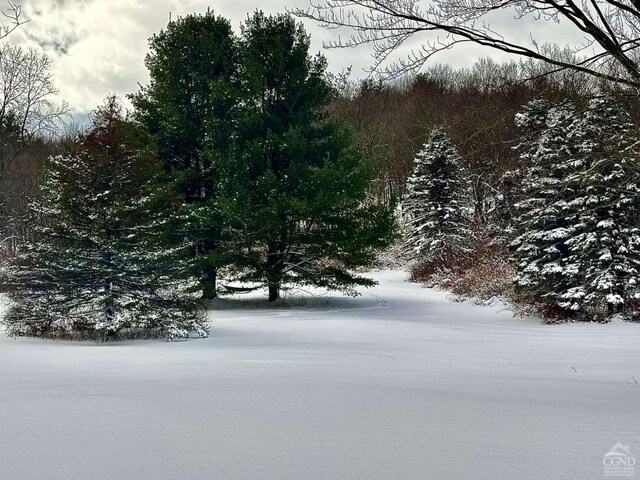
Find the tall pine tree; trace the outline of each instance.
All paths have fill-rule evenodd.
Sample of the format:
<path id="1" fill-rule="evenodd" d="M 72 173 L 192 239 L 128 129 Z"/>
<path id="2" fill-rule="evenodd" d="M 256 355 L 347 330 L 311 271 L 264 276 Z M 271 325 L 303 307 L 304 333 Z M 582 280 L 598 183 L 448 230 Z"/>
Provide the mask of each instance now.
<path id="1" fill-rule="evenodd" d="M 352 292 L 356 285 L 372 285 L 374 281 L 353 273 L 353 269 L 371 265 L 375 258 L 375 250 L 389 244 L 393 236 L 394 224 L 390 209 L 384 206 L 367 203 L 367 191 L 376 171 L 351 145 L 351 137 L 343 126 L 329 120 L 326 107 L 335 94 L 326 75 L 326 60 L 320 55 L 312 58 L 309 54 L 310 40 L 303 27 L 287 15 L 267 16 L 257 11 L 243 26 L 239 43 L 239 75 L 242 100 L 234 114 L 237 127 L 232 154 L 225 172 L 226 190 L 219 203 L 225 222 L 227 246 L 222 249 L 232 252 L 235 280 L 252 282 L 268 287 L 270 301 L 278 299 L 283 284 L 312 285 Z"/>
<path id="2" fill-rule="evenodd" d="M 34 240 L 26 243 L 8 271 L 9 296 L 13 306 L 3 320 L 10 334 L 73 338 L 114 338 L 130 336 L 162 336 L 170 338 L 185 338 L 192 330 L 204 336 L 207 331 L 202 305 L 188 293 L 188 284 L 180 268 L 179 251 L 158 246 L 162 231 L 161 218 L 157 213 L 163 201 L 153 186 L 160 171 L 153 154 L 139 148 L 140 140 L 135 130 L 122 116 L 120 106 L 112 97 L 95 115 L 91 129 L 79 142 L 75 153 L 50 159 L 47 175 L 41 191 L 41 198 L 32 205 L 32 219 L 39 223 Z"/>
<path id="3" fill-rule="evenodd" d="M 220 180 L 220 164 L 228 153 L 233 136 L 232 115 L 237 102 L 236 73 L 237 66 L 235 38 L 228 20 L 209 12 L 203 15 L 186 15 L 168 23 L 167 28 L 150 38 L 150 52 L 146 58 L 151 83 L 130 97 L 135 109 L 134 118 L 149 130 L 155 140 L 159 157 L 170 174 L 169 180 L 176 191 L 176 199 L 184 205 L 181 214 L 173 229 L 177 241 L 187 240 L 191 244 L 190 266 L 200 280 L 204 298 L 215 297 L 217 271 L 223 262 L 220 253 L 221 220 L 215 204 Z"/>
<path id="4" fill-rule="evenodd" d="M 566 242 L 576 269 L 579 273 L 580 281 L 578 285 L 563 294 L 563 306 L 582 311 L 592 318 L 602 318 L 622 310 L 637 293 L 637 283 L 640 273 L 640 178 L 637 173 L 638 151 L 636 146 L 637 130 L 625 108 L 612 97 L 591 99 L 583 116 L 578 139 L 581 143 L 581 153 L 585 155 L 585 170 L 576 174 L 576 181 L 581 185 L 577 197 L 570 205 L 574 210 L 575 234 Z"/>

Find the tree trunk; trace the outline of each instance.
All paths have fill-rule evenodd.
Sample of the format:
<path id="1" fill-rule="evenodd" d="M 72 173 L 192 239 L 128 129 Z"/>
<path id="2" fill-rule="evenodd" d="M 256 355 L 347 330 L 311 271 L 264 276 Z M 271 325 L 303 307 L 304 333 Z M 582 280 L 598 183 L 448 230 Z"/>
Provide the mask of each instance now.
<path id="1" fill-rule="evenodd" d="M 282 277 L 282 268 L 283 270 L 281 248 L 276 244 L 269 244 L 267 248 L 267 255 L 265 269 L 269 292 L 269 302 L 277 301 L 280 297 L 280 289 Z"/>
<path id="2" fill-rule="evenodd" d="M 269 302 L 277 301 L 280 297 L 280 284 L 278 283 L 273 282 L 269 282 L 268 286 L 269 292 Z"/>
<path id="3" fill-rule="evenodd" d="M 202 294 L 202 298 L 206 300 L 217 298 L 217 268 L 212 268 L 203 275 L 201 281 L 201 285 L 203 290 Z"/>

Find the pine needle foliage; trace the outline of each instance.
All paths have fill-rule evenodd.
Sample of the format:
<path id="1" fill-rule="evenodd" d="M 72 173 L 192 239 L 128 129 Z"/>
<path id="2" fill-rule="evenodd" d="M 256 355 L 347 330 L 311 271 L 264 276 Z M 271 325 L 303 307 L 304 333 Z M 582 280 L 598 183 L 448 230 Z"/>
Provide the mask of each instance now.
<path id="1" fill-rule="evenodd" d="M 163 235 L 163 220 L 159 214 L 162 197 L 153 187 L 160 170 L 152 153 L 139 148 L 136 130 L 123 118 L 120 105 L 113 96 L 95 114 L 91 130 L 78 141 L 75 153 L 50 159 L 40 198 L 31 205 L 30 219 L 37 225 L 34 239 L 26 242 L 8 271 L 7 280 L 12 307 L 3 320 L 10 334 L 59 338 L 113 339 L 127 337 L 147 337 L 186 338 L 193 330 L 203 337 L 208 333 L 202 305 L 189 294 L 189 283 L 180 268 L 178 248 L 164 249 L 158 239 Z"/>

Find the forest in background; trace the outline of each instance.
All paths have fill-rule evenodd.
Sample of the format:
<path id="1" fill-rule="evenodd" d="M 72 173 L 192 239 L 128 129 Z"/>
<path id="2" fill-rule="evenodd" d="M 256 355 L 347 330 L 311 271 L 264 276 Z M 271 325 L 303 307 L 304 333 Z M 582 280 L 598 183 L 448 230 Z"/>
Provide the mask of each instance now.
<path id="1" fill-rule="evenodd" d="M 585 74 L 573 71 L 558 71 L 545 63 L 530 60 L 498 63 L 488 58 L 478 61 L 472 68 L 454 69 L 444 64 L 427 68 L 421 74 L 412 74 L 390 82 L 363 81 L 350 83 L 342 77 L 342 94 L 332 105 L 332 112 L 352 128 L 361 147 L 368 157 L 379 161 L 382 168 L 372 187 L 371 194 L 386 201 L 396 199 L 401 205 L 407 194 L 407 181 L 414 173 L 419 152 L 426 146 L 434 129 L 443 129 L 459 156 L 460 174 L 467 190 L 464 211 L 468 236 L 475 238 L 467 254 L 451 255 L 438 261 L 426 261 L 426 252 L 416 252 L 416 240 L 407 229 L 407 222 L 401 207 L 397 217 L 406 230 L 393 250 L 393 256 L 410 267 L 414 280 L 445 288 L 459 296 L 486 302 L 499 298 L 506 299 L 516 311 L 534 313 L 553 321 L 576 317 L 585 319 L 608 318 L 607 314 L 586 314 L 584 309 L 560 308 L 555 301 L 542 300 L 542 296 L 553 291 L 558 279 L 548 279 L 541 290 L 532 295 L 524 288 L 516 288 L 518 254 L 509 246 L 520 230 L 532 228 L 519 219 L 521 202 L 527 195 L 525 183 L 532 164 L 523 151 L 526 142 L 537 142 L 543 135 L 543 127 L 534 132 L 518 125 L 517 118 L 533 102 L 545 100 L 547 108 L 567 106 L 576 109 L 568 123 L 591 109 L 590 102 L 594 99 L 612 99 L 628 116 L 632 146 L 625 152 L 632 171 L 636 170 L 635 143 L 633 139 L 640 114 L 636 96 L 627 90 Z M 614 144 L 613 133 L 609 132 L 610 147 L 617 152 L 624 149 Z M 556 190 L 543 202 L 549 206 L 558 195 Z M 626 303 L 630 317 L 635 309 L 635 301 Z M 594 155 L 612 162 L 611 152 Z M 561 141 L 570 149 L 571 136 L 566 134 Z M 625 205 L 631 216 L 636 216 L 634 205 Z M 558 161 L 556 157 L 542 161 L 548 166 Z M 555 52 L 564 59 L 572 55 L 566 52 Z M 611 216 L 610 205 L 600 215 Z M 435 231 L 422 237 L 438 236 Z M 449 242 L 460 242 L 452 235 Z M 568 156 L 580 157 L 575 151 Z M 560 243 L 556 238 L 549 245 Z"/>

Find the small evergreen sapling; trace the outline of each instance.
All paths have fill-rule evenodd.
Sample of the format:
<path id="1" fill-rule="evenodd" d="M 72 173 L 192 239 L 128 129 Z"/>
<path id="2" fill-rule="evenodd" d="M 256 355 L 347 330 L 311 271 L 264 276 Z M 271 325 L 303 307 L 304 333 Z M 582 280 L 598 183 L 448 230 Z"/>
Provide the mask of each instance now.
<path id="1" fill-rule="evenodd" d="M 35 239 L 26 243 L 8 272 L 9 295 L 13 305 L 3 320 L 10 334 L 68 338 L 111 338 L 141 336 L 161 336 L 171 338 L 186 338 L 192 330 L 204 337 L 207 333 L 204 312 L 199 302 L 191 297 L 187 283 L 176 260 L 177 249 L 168 250 L 157 244 L 163 228 L 157 210 L 162 203 L 152 184 L 159 172 L 154 156 L 136 147 L 136 135 L 130 124 L 123 119 L 116 98 L 111 98 L 96 114 L 91 129 L 77 145 L 77 151 L 70 155 L 51 158 L 46 178 L 41 190 L 41 198 L 32 204 L 32 218 L 37 222 Z"/>

